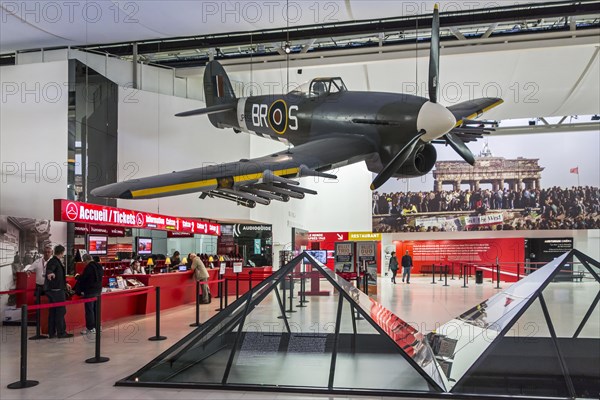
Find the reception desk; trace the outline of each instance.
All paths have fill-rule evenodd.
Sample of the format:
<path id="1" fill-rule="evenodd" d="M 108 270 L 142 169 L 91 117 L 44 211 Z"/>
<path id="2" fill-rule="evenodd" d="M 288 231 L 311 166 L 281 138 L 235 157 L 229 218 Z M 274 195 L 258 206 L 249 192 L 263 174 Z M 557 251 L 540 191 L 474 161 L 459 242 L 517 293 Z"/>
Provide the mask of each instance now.
<path id="1" fill-rule="evenodd" d="M 128 316 L 149 314 L 156 312 L 156 304 L 155 287 L 161 287 L 161 300 L 160 309 L 164 310 L 195 302 L 196 289 L 192 271 L 145 275 L 121 275 L 124 279 L 135 278 L 146 286 L 102 293 L 102 321 L 107 322 Z M 229 281 L 228 294 L 233 297 L 236 293 L 235 280 L 239 278 L 239 295 L 249 291 L 249 282 L 250 270 L 252 270 L 252 281 L 253 287 L 272 273 L 272 266 L 263 268 L 245 268 L 241 274 L 234 274 L 232 268 L 227 268 L 225 276 Z M 78 329 L 85 326 L 84 304 L 74 304 L 67 307 L 66 322 L 69 330 Z M 28 275 L 21 271 L 17 276 L 17 289 L 35 289 L 35 274 Z M 34 290 L 17 294 L 17 307 L 23 304 L 34 305 L 35 301 Z M 41 322 L 42 332 L 47 332 L 47 318 L 48 310 L 44 309 L 41 313 Z M 215 281 L 219 279 L 219 269 L 208 269 L 209 281 Z M 208 284 L 213 298 L 218 297 L 218 282 Z M 75 278 L 69 275 L 66 280 L 72 287 L 75 283 Z M 103 286 L 108 287 L 108 278 L 106 275 L 103 279 Z M 136 292 L 143 292 L 138 295 L 124 296 L 118 296 L 125 293 L 132 294 Z M 47 303 L 47 296 L 41 296 L 41 303 Z M 28 315 L 31 320 L 36 317 L 34 311 Z M 72 300 L 81 298 L 74 296 Z"/>

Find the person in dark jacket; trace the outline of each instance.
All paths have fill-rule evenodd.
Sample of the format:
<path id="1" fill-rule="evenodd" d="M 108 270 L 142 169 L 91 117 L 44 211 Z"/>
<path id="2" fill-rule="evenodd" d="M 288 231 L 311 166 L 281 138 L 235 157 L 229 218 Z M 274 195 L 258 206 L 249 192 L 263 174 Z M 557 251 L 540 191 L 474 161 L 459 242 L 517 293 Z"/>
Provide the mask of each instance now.
<path id="1" fill-rule="evenodd" d="M 65 247 L 61 245 L 54 246 L 54 255 L 48 262 L 46 266 L 46 273 L 45 277 L 44 290 L 49 300 L 49 303 L 57 303 L 66 301 L 66 296 L 65 291 L 67 287 L 66 280 L 66 274 L 65 267 L 61 260 L 65 252 Z M 75 336 L 66 332 L 66 325 L 65 321 L 66 309 L 64 306 L 50 308 L 48 314 L 48 334 L 50 338 L 67 338 Z"/>
<path id="2" fill-rule="evenodd" d="M 392 275 L 391 280 L 392 283 L 396 284 L 395 280 L 398 269 L 398 263 L 395 252 L 391 252 L 391 257 L 389 261 L 389 271 L 390 269 Z"/>
<path id="3" fill-rule="evenodd" d="M 411 269 L 413 265 L 412 257 L 409 255 L 409 251 L 407 250 L 405 254 L 402 258 L 401 262 L 403 269 L 402 281 L 403 283 L 406 277 L 406 283 L 410 284 L 410 277 Z"/>
<path id="4" fill-rule="evenodd" d="M 78 294 L 85 298 L 94 298 L 101 294 L 102 290 L 103 267 L 95 261 L 92 258 L 88 253 L 83 256 L 83 262 L 87 263 L 82 274 L 78 277 L 77 286 L 77 294 Z M 96 333 L 95 325 L 96 317 L 96 301 L 92 302 L 84 303 L 85 311 L 86 328 L 80 332 L 84 335 Z"/>

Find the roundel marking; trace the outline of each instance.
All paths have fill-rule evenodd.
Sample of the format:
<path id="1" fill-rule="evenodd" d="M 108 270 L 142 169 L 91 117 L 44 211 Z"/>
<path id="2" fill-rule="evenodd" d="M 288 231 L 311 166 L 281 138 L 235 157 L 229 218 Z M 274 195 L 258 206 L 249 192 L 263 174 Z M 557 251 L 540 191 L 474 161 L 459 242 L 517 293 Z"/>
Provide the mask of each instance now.
<path id="1" fill-rule="evenodd" d="M 272 103 L 269 109 L 268 114 L 268 121 L 271 128 L 278 134 L 284 134 L 287 128 L 288 123 L 287 110 L 287 105 L 284 100 L 280 99 Z"/>

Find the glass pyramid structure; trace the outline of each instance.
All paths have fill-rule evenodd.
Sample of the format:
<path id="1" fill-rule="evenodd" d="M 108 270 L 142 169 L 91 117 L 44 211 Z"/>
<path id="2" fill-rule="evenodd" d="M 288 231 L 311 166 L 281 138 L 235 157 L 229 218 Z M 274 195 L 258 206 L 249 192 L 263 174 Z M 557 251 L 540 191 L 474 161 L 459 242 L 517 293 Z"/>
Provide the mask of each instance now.
<path id="1" fill-rule="evenodd" d="M 288 391 L 317 393 L 390 394 L 462 393 L 471 378 L 476 375 L 479 364 L 488 357 L 514 324 L 540 295 L 572 253 L 566 254 L 432 332 L 425 335 L 320 263 L 309 254 L 304 252 L 138 371 L 116 384 L 126 386 L 134 386 Z M 330 296 L 293 297 L 298 291 L 293 282 L 306 279 L 320 279 L 321 291 L 329 292 Z M 299 290 L 309 293 L 302 285 Z"/>

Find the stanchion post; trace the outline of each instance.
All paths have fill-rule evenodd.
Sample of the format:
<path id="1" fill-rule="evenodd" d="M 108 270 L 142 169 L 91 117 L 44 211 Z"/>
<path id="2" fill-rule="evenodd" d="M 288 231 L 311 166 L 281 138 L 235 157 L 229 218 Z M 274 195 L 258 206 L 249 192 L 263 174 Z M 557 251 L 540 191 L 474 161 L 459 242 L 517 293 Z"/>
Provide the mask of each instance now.
<path id="1" fill-rule="evenodd" d="M 49 337 L 41 334 L 40 329 L 41 312 L 40 309 L 36 309 L 36 334 L 28 339 L 31 340 L 37 340 L 46 339 Z M 36 287 L 35 292 L 36 299 L 36 303 L 34 304 L 39 305 L 41 302 L 40 298 L 41 292 L 40 294 L 41 290 L 39 287 Z"/>
<path id="2" fill-rule="evenodd" d="M 149 338 L 148 340 L 153 341 L 158 341 L 167 339 L 167 337 L 163 336 L 160 335 L 160 288 L 158 285 L 155 289 L 156 295 L 156 309 L 155 316 L 156 321 L 155 336 Z"/>
<path id="3" fill-rule="evenodd" d="M 294 296 L 293 295 L 294 289 L 293 270 L 291 274 L 290 272 L 290 280 L 289 307 L 288 313 L 294 313 L 298 311 L 294 310 L 293 309 L 293 300 Z"/>
<path id="4" fill-rule="evenodd" d="M 229 282 L 227 278 L 225 278 L 225 288 L 224 293 L 225 307 L 228 307 L 228 290 Z"/>
<path id="5" fill-rule="evenodd" d="M 282 298 L 282 307 L 285 313 L 286 307 L 286 284 L 285 279 L 286 278 L 282 279 L 282 289 L 283 293 Z M 282 315 L 277 317 L 279 319 L 284 319 L 286 318 L 285 315 Z"/>
<path id="6" fill-rule="evenodd" d="M 301 298 L 300 303 L 303 304 L 310 302 L 306 299 L 306 271 L 304 271 L 301 275 Z"/>
<path id="7" fill-rule="evenodd" d="M 454 275 L 454 270 L 455 264 L 456 263 L 452 262 L 451 267 L 451 280 L 455 280 Z"/>
<path id="8" fill-rule="evenodd" d="M 369 293 L 368 282 L 368 275 L 365 273 L 363 276 L 363 284 L 365 289 L 365 293 L 368 297 Z"/>
<path id="9" fill-rule="evenodd" d="M 223 283 L 221 278 L 220 277 L 218 284 L 219 302 L 219 308 L 214 310 L 217 311 L 222 311 L 223 309 L 223 296 L 224 298 L 223 291 Z"/>
<path id="10" fill-rule="evenodd" d="M 501 289 L 500 284 L 500 265 L 498 262 L 496 266 L 497 268 L 497 274 L 496 279 L 497 285 L 495 289 Z"/>
<path id="11" fill-rule="evenodd" d="M 252 290 L 253 287 L 252 282 L 252 275 L 253 271 L 251 270 L 250 269 L 248 273 L 249 275 L 249 290 Z"/>
<path id="12" fill-rule="evenodd" d="M 444 274 L 444 285 L 442 286 L 449 286 L 448 283 L 448 265 L 445 265 Z"/>
<path id="13" fill-rule="evenodd" d="M 195 323 L 190 324 L 190 327 L 198 327 L 201 325 L 199 319 L 200 321 L 200 304 L 199 300 L 200 296 L 200 281 L 196 281 L 196 289 L 195 294 L 196 292 L 195 305 Z"/>
<path id="14" fill-rule="evenodd" d="M 442 274 L 442 270 L 444 266 L 445 265 L 440 264 L 439 274 L 439 278 L 438 281 L 442 281 L 443 279 Z"/>
<path id="15" fill-rule="evenodd" d="M 435 277 L 435 267 L 436 267 L 434 263 L 432 266 L 432 280 L 431 284 L 436 284 Z"/>
<path id="16" fill-rule="evenodd" d="M 466 264 L 463 264 L 462 266 L 462 270 L 463 284 L 462 288 L 467 288 L 467 275 L 465 269 L 467 267 Z"/>
<path id="17" fill-rule="evenodd" d="M 520 281 L 520 263 L 517 263 L 517 281 Z"/>
<path id="18" fill-rule="evenodd" d="M 34 380 L 27 380 L 27 344 L 28 340 L 27 335 L 27 306 L 25 303 L 21 308 L 21 339 L 20 346 L 21 344 L 20 365 L 20 380 L 6 386 L 10 389 L 19 389 L 31 387 L 35 386 L 39 384 L 39 382 Z"/>
<path id="19" fill-rule="evenodd" d="M 86 363 L 103 363 L 109 361 L 109 357 L 103 357 L 100 355 L 101 351 L 101 293 L 96 297 L 95 312 L 95 328 L 96 332 L 95 337 L 95 356 L 91 358 L 85 360 Z"/>
<path id="20" fill-rule="evenodd" d="M 239 297 L 239 273 L 236 273 L 236 301 Z"/>
<path id="21" fill-rule="evenodd" d="M 305 287 L 304 286 L 304 273 L 302 272 L 300 272 L 300 286 L 299 303 L 295 306 L 298 307 L 302 308 L 306 307 L 305 302 L 305 300 L 303 300 Z"/>

